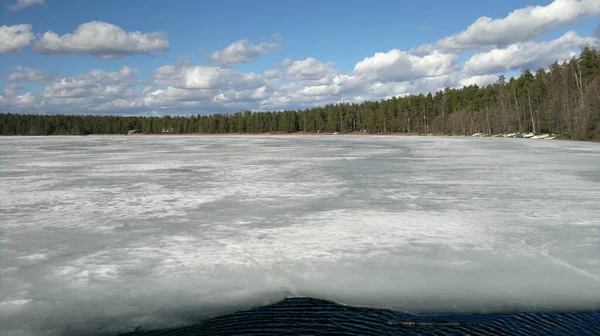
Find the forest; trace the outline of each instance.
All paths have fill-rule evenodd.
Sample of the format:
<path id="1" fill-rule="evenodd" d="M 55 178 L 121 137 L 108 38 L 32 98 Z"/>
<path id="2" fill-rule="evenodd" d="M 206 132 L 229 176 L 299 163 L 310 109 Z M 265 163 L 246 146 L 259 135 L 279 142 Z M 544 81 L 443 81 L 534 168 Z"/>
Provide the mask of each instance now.
<path id="1" fill-rule="evenodd" d="M 472 85 L 457 89 L 447 88 L 440 92 L 399 97 L 378 101 L 368 101 L 358 104 L 341 103 L 301 110 L 289 110 L 273 112 L 258 112 L 242 111 L 232 114 L 151 117 L 135 116 L 66 115 L 0 114 L 0 134 L 5 135 L 61 135 L 126 134 L 130 131 L 147 134 L 173 133 L 177 134 L 194 133 L 216 134 L 231 133 L 335 133 L 359 132 L 384 134 L 388 133 L 439 134 L 468 135 L 478 132 L 493 134 L 511 132 L 556 133 L 562 138 L 585 140 L 600 140 L 600 51 L 585 47 L 580 55 L 562 63 L 556 62 L 547 68 L 534 71 L 526 70 L 517 78 L 499 77 L 496 83 L 483 87 Z"/>

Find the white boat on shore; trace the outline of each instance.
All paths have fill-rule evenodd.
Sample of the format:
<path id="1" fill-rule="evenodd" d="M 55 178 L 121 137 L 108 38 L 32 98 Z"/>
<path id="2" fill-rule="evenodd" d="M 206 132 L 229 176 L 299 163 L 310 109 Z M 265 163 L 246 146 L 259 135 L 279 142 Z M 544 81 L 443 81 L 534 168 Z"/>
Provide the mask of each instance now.
<path id="1" fill-rule="evenodd" d="M 541 135 L 536 135 L 530 138 L 535 139 L 545 139 L 550 137 L 550 135 L 548 134 L 539 134 Z"/>

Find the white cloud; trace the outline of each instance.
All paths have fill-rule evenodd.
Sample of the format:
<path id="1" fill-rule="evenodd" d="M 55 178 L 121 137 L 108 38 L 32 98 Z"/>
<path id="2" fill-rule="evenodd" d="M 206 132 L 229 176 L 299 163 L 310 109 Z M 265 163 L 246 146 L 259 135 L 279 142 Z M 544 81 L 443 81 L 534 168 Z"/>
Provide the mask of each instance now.
<path id="1" fill-rule="evenodd" d="M 446 87 L 461 87 L 461 81 L 474 81 L 479 78 L 465 79 L 456 73 L 396 82 L 367 79 L 353 74 L 342 74 L 332 68 L 314 73 L 296 72 L 286 73 L 292 65 L 303 64 L 287 60 L 281 71 L 267 72 L 269 76 L 296 78 L 298 80 L 265 80 L 263 76 L 226 69 L 192 65 L 186 62 L 160 67 L 155 71 L 153 84 L 136 88 L 136 70 L 127 67 L 115 72 L 95 70 L 77 76 L 59 79 L 47 86 L 42 94 L 21 94 L 22 89 L 15 85 L 5 88 L 11 95 L 5 94 L 1 97 L 3 105 L 16 111 L 57 113 L 84 113 L 107 112 L 119 114 L 153 113 L 217 113 L 235 112 L 243 109 L 256 110 L 271 110 L 305 108 L 333 103 L 348 102 L 357 103 L 366 100 L 376 100 L 413 93 L 441 90 Z"/>
<path id="2" fill-rule="evenodd" d="M 175 64 L 157 67 L 150 81 L 141 81 L 136 78 L 136 70 L 128 67 L 115 72 L 96 70 L 76 76 L 54 80 L 51 74 L 21 66 L 7 77 L 11 81 L 36 82 L 53 81 L 40 93 L 26 92 L 14 83 L 7 83 L 0 95 L 3 109 L 29 112 L 33 111 L 91 113 L 98 111 L 130 114 L 151 111 L 155 113 L 199 113 L 232 112 L 242 109 L 295 109 L 342 102 L 357 102 L 430 92 L 474 84 L 482 86 L 496 82 L 499 73 L 527 68 L 536 69 L 578 54 L 584 45 L 600 47 L 600 25 L 593 33 L 595 37 L 581 37 L 571 31 L 554 40 L 537 42 L 533 39 L 561 25 L 569 24 L 584 17 L 600 16 L 600 0 L 557 0 L 547 5 L 517 9 L 505 17 L 496 19 L 481 17 L 461 33 L 447 37 L 431 45 L 422 46 L 411 51 L 392 50 L 376 53 L 356 63 L 353 70 L 345 73 L 336 68 L 334 64 L 323 62 L 313 57 L 297 60 L 287 58 L 273 68 L 260 73 L 235 71 L 230 66 L 251 61 L 270 51 L 279 44 L 279 37 L 271 36 L 272 42 L 253 44 L 245 40 L 240 40 L 211 55 L 212 62 L 221 66 L 194 65 L 188 57 L 180 57 Z M 155 33 L 128 32 L 117 26 L 103 22 L 94 21 L 83 24 L 73 33 L 60 36 L 52 32 L 44 33 L 36 44 L 34 50 L 41 53 L 54 54 L 88 54 L 110 59 L 139 54 L 148 54 L 169 49 L 169 42 L 164 34 Z M 30 25 L 0 26 L 0 53 L 16 52 L 30 44 L 35 38 Z M 459 53 L 468 49 L 481 49 L 467 60 L 461 68 L 458 57 Z"/>
<path id="3" fill-rule="evenodd" d="M 14 11 L 24 8 L 39 5 L 43 5 L 45 4 L 45 0 L 17 0 L 17 4 L 10 6 L 10 9 Z"/>
<path id="4" fill-rule="evenodd" d="M 265 86 L 258 88 L 254 89 L 240 90 L 236 90 L 232 89 L 220 92 L 212 98 L 213 102 L 218 103 L 248 103 L 258 101 L 263 99 L 269 96 L 270 94 Z"/>
<path id="5" fill-rule="evenodd" d="M 158 67 L 153 73 L 151 81 L 136 80 L 136 70 L 128 67 L 114 72 L 95 70 L 76 76 L 54 81 L 38 94 L 25 91 L 16 85 L 6 85 L 0 97 L 3 108 L 29 112 L 34 111 L 69 113 L 89 113 L 100 112 L 133 114 L 140 113 L 225 113 L 242 110 L 274 110 L 303 108 L 335 103 L 386 99 L 391 97 L 439 91 L 447 87 L 458 88 L 474 84 L 483 86 L 497 82 L 498 73 L 514 70 L 547 66 L 556 60 L 566 59 L 577 54 L 584 45 L 600 46 L 600 40 L 593 37 L 584 38 L 571 31 L 552 41 L 534 42 L 518 42 L 492 48 L 488 45 L 484 51 L 475 54 L 459 69 L 458 53 L 433 51 L 424 55 L 398 50 L 376 53 L 359 61 L 351 72 L 342 73 L 333 63 L 326 63 L 311 57 L 299 60 L 286 59 L 274 68 L 261 74 L 237 71 L 227 66 L 250 61 L 275 46 L 264 42 L 255 46 L 241 39 L 213 55 L 213 61 L 225 66 L 194 65 L 188 57 L 180 57 L 175 64 Z M 116 42 L 117 47 L 112 49 L 94 39 L 85 39 L 86 31 L 98 29 L 94 22 L 92 29 L 81 26 L 73 35 L 55 36 L 67 45 L 79 44 L 80 49 L 68 52 L 93 54 L 106 58 L 114 58 L 149 50 L 148 46 L 140 47 L 134 43 Z M 16 71 L 8 76 L 10 80 L 40 82 L 50 79 L 49 75 L 31 68 L 18 67 Z M 594 11 L 596 4 L 588 1 L 560 0 L 555 2 L 563 5 L 570 2 Z M 125 35 L 124 40 L 131 34 L 144 37 L 149 34 L 128 33 L 115 26 L 106 24 L 110 30 L 117 29 Z M 515 20 L 525 14 L 517 10 L 503 20 Z M 506 43 L 497 38 L 493 38 L 484 43 Z M 549 15 L 556 15 L 556 9 L 550 5 L 542 8 L 550 8 Z M 529 8 L 529 15 L 533 15 L 537 6 Z M 582 15 L 565 11 L 564 16 Z M 105 32 L 99 35 L 107 37 L 113 33 Z M 458 45 L 468 40 L 456 39 Z M 83 51 L 81 47 L 95 45 Z M 132 48 L 123 51 L 125 44 Z"/>
<path id="6" fill-rule="evenodd" d="M 418 94 L 431 92 L 433 94 L 438 91 L 442 91 L 446 88 L 460 88 L 466 85 L 476 84 L 482 86 L 493 83 L 497 80 L 497 76 L 493 75 L 488 75 L 468 77 L 457 72 L 449 74 L 431 77 L 425 77 L 407 81 L 393 82 L 384 82 L 378 81 L 366 84 L 357 91 L 353 92 L 355 96 L 361 98 L 354 101 L 361 102 L 365 100 L 370 100 L 374 101 L 413 94 Z"/>
<path id="7" fill-rule="evenodd" d="M 534 69 L 545 67 L 557 60 L 563 60 L 577 55 L 582 47 L 586 45 L 599 46 L 598 39 L 579 37 L 574 31 L 570 31 L 562 36 L 552 41 L 537 42 L 529 42 L 513 44 L 505 48 L 494 49 L 489 51 L 475 54 L 465 63 L 464 71 L 471 74 L 485 74 L 529 68 Z"/>
<path id="8" fill-rule="evenodd" d="M 562 25 L 568 24 L 586 16 L 593 17 L 600 17 L 600 0 L 556 0 L 546 6 L 532 6 L 515 10 L 506 17 L 499 19 L 494 19 L 484 16 L 479 18 L 464 31 L 445 38 L 434 44 L 424 45 L 414 49 L 413 52 L 422 53 L 428 53 L 434 50 L 462 51 L 469 49 L 488 47 L 504 47 L 508 45 L 533 39 L 544 33 Z"/>
<path id="9" fill-rule="evenodd" d="M 354 74 L 367 78 L 385 81 L 404 81 L 424 77 L 430 77 L 441 76 L 453 72 L 458 61 L 457 55 L 451 54 L 444 54 L 436 52 L 422 57 L 410 54 L 409 53 L 394 49 L 386 53 L 376 53 L 373 57 L 368 57 L 357 63 L 354 69 Z"/>
<path id="10" fill-rule="evenodd" d="M 369 85 L 367 89 L 362 94 L 370 100 L 388 99 L 395 96 L 405 96 L 411 94 L 416 94 L 441 91 L 448 87 L 451 88 L 458 88 L 462 86 L 461 84 L 462 76 L 456 73 L 437 76 L 420 78 L 408 81 L 396 82 L 376 82 Z"/>
<path id="11" fill-rule="evenodd" d="M 4 110 L 9 112 L 32 113 L 40 112 L 49 113 L 93 113 L 97 112 L 118 114 L 123 113 L 131 114 L 143 110 L 144 102 L 139 93 L 134 87 L 136 70 L 128 67 L 124 67 L 120 70 L 115 72 L 95 70 L 76 76 L 59 79 L 47 86 L 41 94 L 30 92 L 21 93 L 23 89 L 12 83 L 7 85 L 0 96 Z"/>
<path id="12" fill-rule="evenodd" d="M 93 70 L 88 73 L 73 77 L 63 78 L 46 87 L 44 91 L 44 97 L 51 98 L 70 98 L 99 99 L 103 100 L 108 99 L 120 98 L 134 95 L 133 90 L 134 81 L 137 70 L 126 66 L 116 72 L 108 72 L 101 70 Z"/>
<path id="13" fill-rule="evenodd" d="M 12 103 L 14 105 L 19 106 L 17 107 L 27 108 L 31 106 L 39 105 L 41 102 L 41 100 L 39 96 L 34 94 L 30 92 L 26 92 L 26 93 L 14 97 Z"/>
<path id="14" fill-rule="evenodd" d="M 252 73 L 240 73 L 233 70 L 187 65 L 184 61 L 179 65 L 162 67 L 156 70 L 154 84 L 137 88 L 135 83 L 142 83 L 136 78 L 137 70 L 126 66 L 115 72 L 97 70 L 71 77 L 61 78 L 46 86 L 42 93 L 23 92 L 22 88 L 13 83 L 6 85 L 0 96 L 3 110 L 24 113 L 42 112 L 47 113 L 97 113 L 134 114 L 163 111 L 167 113 L 203 113 L 232 112 L 257 106 L 260 101 L 268 98 L 272 93 L 272 88 L 265 84 L 260 76 Z M 165 84 L 167 88 L 156 88 Z"/>
<path id="15" fill-rule="evenodd" d="M 250 62 L 259 56 L 268 52 L 274 48 L 277 44 L 264 42 L 257 45 L 252 44 L 245 40 L 239 40 L 231 44 L 224 49 L 216 52 L 212 54 L 211 59 L 218 64 L 226 66 L 231 66 L 237 64 Z"/>
<path id="16" fill-rule="evenodd" d="M 92 21 L 79 26 L 73 34 L 66 34 L 62 36 L 52 32 L 47 32 L 42 35 L 35 45 L 34 51 L 46 54 L 86 54 L 98 56 L 107 59 L 119 59 L 126 56 L 138 54 L 147 54 L 159 51 L 164 51 L 169 50 L 169 42 L 165 34 L 155 32 L 153 33 L 142 33 L 138 31 L 128 32 L 115 25 L 99 21 Z"/>
<path id="17" fill-rule="evenodd" d="M 264 72 L 263 77 L 266 80 L 278 79 L 279 78 L 281 74 L 279 71 L 275 70 L 268 70 Z"/>
<path id="18" fill-rule="evenodd" d="M 144 101 L 148 106 L 159 107 L 169 107 L 178 102 L 191 102 L 208 100 L 214 97 L 212 90 L 204 89 L 206 90 L 195 90 L 181 89 L 172 87 L 168 87 L 164 89 L 155 90 L 147 93 L 144 97 Z"/>
<path id="19" fill-rule="evenodd" d="M 366 81 L 360 77 L 352 75 L 337 75 L 328 85 L 315 85 L 310 82 L 294 82 L 280 87 L 268 98 L 260 102 L 260 109 L 291 109 L 321 106 L 331 103 L 340 103 L 344 102 L 359 103 L 368 100 L 375 101 L 403 95 L 440 91 L 447 87 L 456 88 L 461 87 L 462 77 L 455 73 L 440 76 L 420 78 L 408 81 L 391 82 L 373 81 Z"/>
<path id="20" fill-rule="evenodd" d="M 492 84 L 493 84 L 497 81 L 499 76 L 495 75 L 477 75 L 479 76 L 474 76 L 462 79 L 460 82 L 461 85 L 464 86 L 476 85 L 482 87 Z"/>
<path id="21" fill-rule="evenodd" d="M 40 106 L 41 100 L 39 96 L 29 92 L 21 93 L 23 92 L 23 88 L 13 83 L 10 83 L 5 86 L 0 95 L 0 111 L 14 112 L 14 110 L 19 111 L 31 112 L 30 108 L 33 106 Z M 6 107 L 9 107 L 13 110 L 5 110 Z"/>
<path id="22" fill-rule="evenodd" d="M 384 83 L 380 82 L 376 82 L 369 85 L 361 95 L 368 97 L 368 100 L 376 100 L 383 99 L 394 96 L 399 96 L 407 94 L 411 89 L 411 82 L 388 82 Z"/>
<path id="23" fill-rule="evenodd" d="M 254 88 L 264 86 L 264 81 L 260 76 L 254 73 L 243 73 L 231 69 L 225 68 L 202 66 L 168 65 L 157 68 L 154 74 L 154 81 L 156 84 L 168 86 L 181 89 L 215 89 L 238 88 Z"/>
<path id="24" fill-rule="evenodd" d="M 36 83 L 47 82 L 53 80 L 55 76 L 53 74 L 45 72 L 40 70 L 22 66 L 15 67 L 16 72 L 14 72 L 8 75 L 8 79 L 12 81 L 32 82 Z"/>
<path id="25" fill-rule="evenodd" d="M 11 97 L 16 95 L 16 94 L 22 90 L 22 87 L 21 87 L 14 83 L 10 83 L 6 85 L 5 86 L 2 92 L 3 96 L 7 97 Z"/>
<path id="26" fill-rule="evenodd" d="M 19 51 L 23 48 L 29 45 L 35 37 L 32 31 L 32 26 L 28 24 L 21 24 L 17 25 L 9 26 L 4 25 L 0 26 L 0 54 L 9 53 L 14 53 Z"/>
<path id="27" fill-rule="evenodd" d="M 269 97 L 260 101 L 259 106 L 259 110 L 272 110 L 293 109 L 311 107 L 339 101 L 338 97 L 330 95 L 307 95 L 302 91 L 295 91 L 288 87 L 281 87 Z"/>
<path id="28" fill-rule="evenodd" d="M 310 57 L 304 60 L 295 61 L 291 59 L 287 59 L 277 66 L 282 70 L 270 70 L 265 72 L 263 79 L 272 78 L 272 81 L 267 80 L 271 85 L 272 93 L 259 102 L 259 109 L 289 109 L 302 108 L 339 102 L 355 102 L 355 96 L 369 83 L 363 79 L 351 74 L 342 74 L 339 70 L 335 69 L 332 63 L 323 63 Z"/>
<path id="29" fill-rule="evenodd" d="M 169 65 L 158 68 L 154 73 L 154 84 L 168 87 L 162 89 L 158 89 L 143 95 L 144 102 L 147 108 L 164 109 L 169 110 L 175 108 L 179 111 L 232 112 L 257 106 L 259 101 L 265 99 L 271 95 L 272 89 L 261 76 L 254 73 L 245 73 L 226 68 L 203 66 L 194 66 L 183 62 L 183 64 Z"/>
<path id="30" fill-rule="evenodd" d="M 319 84 L 312 81 L 297 81 L 278 87 L 271 96 L 260 102 L 260 109 L 292 109 L 319 106 L 331 103 L 340 103 L 344 102 L 357 103 L 367 100 L 377 100 L 390 98 L 394 96 L 403 96 L 409 94 L 416 94 L 424 92 L 433 92 L 441 90 L 447 87 L 461 87 L 460 82 L 462 78 L 457 73 L 438 76 L 419 78 L 414 80 L 391 82 L 393 81 L 366 80 L 362 77 L 350 74 L 337 74 L 328 84 Z"/>
<path id="31" fill-rule="evenodd" d="M 263 87 L 252 89 L 234 90 L 236 89 L 222 90 L 218 90 L 202 89 L 198 90 L 180 89 L 169 87 L 169 88 L 156 90 L 145 95 L 143 99 L 146 109 L 162 110 L 168 113 L 175 110 L 179 113 L 184 113 L 188 112 L 197 113 L 234 112 L 243 109 L 248 109 L 257 106 L 258 102 L 269 94 L 267 88 Z"/>
<path id="32" fill-rule="evenodd" d="M 408 91 L 404 94 L 415 94 L 440 91 L 446 88 L 459 88 L 462 86 L 460 83 L 464 76 L 458 73 L 454 73 L 435 77 L 422 78 L 412 81 Z"/>
<path id="33" fill-rule="evenodd" d="M 320 80 L 337 74 L 340 72 L 334 68 L 334 63 L 323 63 L 312 57 L 309 57 L 303 60 L 299 60 L 285 59 L 280 65 L 283 69 L 284 79 L 293 81 L 310 80 Z"/>

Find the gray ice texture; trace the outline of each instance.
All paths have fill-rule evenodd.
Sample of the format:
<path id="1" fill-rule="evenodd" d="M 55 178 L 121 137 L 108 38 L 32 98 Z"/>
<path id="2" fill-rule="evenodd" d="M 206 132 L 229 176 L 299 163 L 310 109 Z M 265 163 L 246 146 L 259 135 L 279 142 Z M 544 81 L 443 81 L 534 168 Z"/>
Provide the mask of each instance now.
<path id="1" fill-rule="evenodd" d="M 84 137 L 0 137 L 0 237 L 2 280 L 2 327 L 4 335 L 52 335 L 92 331 L 106 333 L 181 325 L 204 318 L 276 302 L 290 296 L 309 296 L 351 305 L 387 308 L 414 313 L 445 312 L 490 312 L 599 310 L 600 306 L 600 143 L 499 138 L 365 136 L 92 136 Z"/>

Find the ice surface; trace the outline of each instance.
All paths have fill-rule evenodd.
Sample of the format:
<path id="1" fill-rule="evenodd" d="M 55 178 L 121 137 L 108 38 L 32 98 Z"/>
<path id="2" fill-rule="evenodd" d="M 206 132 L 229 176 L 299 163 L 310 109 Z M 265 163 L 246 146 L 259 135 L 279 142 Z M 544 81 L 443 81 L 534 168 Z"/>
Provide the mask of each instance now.
<path id="1" fill-rule="evenodd" d="M 596 143 L 518 139 L 448 137 L 321 136 L 91 137 L 0 137 L 0 237 L 2 276 L 2 326 L 4 335 L 50 335 L 81 330 L 106 332 L 186 324 L 193 320 L 278 301 L 287 296 L 310 296 L 355 305 L 383 307 L 412 312 L 454 312 L 579 310 L 600 309 L 600 145 Z"/>

